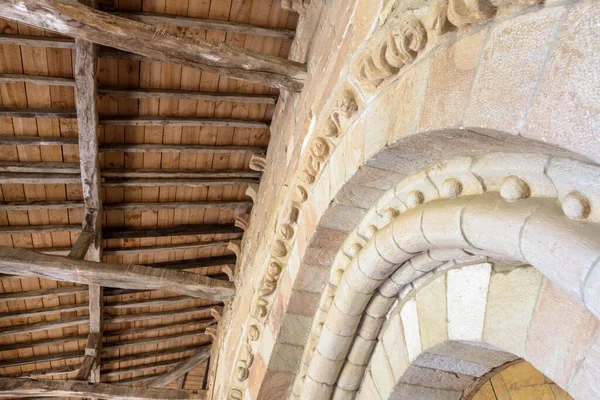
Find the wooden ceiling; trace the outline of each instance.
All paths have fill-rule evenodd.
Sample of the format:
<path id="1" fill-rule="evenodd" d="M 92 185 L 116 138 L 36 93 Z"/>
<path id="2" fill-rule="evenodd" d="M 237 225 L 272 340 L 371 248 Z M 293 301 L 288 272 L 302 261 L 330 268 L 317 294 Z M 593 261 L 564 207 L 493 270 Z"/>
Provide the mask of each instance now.
<path id="1" fill-rule="evenodd" d="M 226 249 L 229 241 L 242 238 L 243 218 L 234 226 L 235 217 L 249 212 L 253 202 L 246 194 L 247 186 L 259 183 L 260 171 L 250 170 L 250 161 L 254 154 L 263 155 L 269 143 L 269 126 L 279 91 L 275 88 L 171 63 L 162 62 L 107 47 L 98 48 L 98 86 L 100 197 L 102 204 L 102 262 L 136 264 L 186 271 L 227 280 L 226 272 L 235 264 L 235 255 Z M 85 213 L 78 137 L 77 96 L 75 88 L 76 46 L 74 39 L 0 18 L 0 245 L 67 256 L 81 234 Z M 211 344 L 211 329 L 222 310 L 220 302 L 159 290 L 104 288 L 103 341 L 100 381 L 128 385 L 143 385 L 165 373 L 199 349 Z M 89 298 L 88 286 L 40 277 L 22 277 L 13 273 L 0 276 L 0 377 L 70 380 L 78 379 L 90 335 Z M 192 36 L 287 59 L 298 15 L 281 8 L 280 0 L 102 0 L 98 6 L 102 10 Z M 205 389 L 207 364 L 206 357 L 189 372 L 168 384 L 168 388 Z"/>

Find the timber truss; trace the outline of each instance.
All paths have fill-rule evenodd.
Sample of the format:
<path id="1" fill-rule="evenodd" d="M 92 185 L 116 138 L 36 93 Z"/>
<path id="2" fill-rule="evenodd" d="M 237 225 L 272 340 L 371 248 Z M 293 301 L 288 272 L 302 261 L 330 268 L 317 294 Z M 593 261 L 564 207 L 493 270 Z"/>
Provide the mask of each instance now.
<path id="1" fill-rule="evenodd" d="M 9 107 L 10 99 L 1 101 L 0 120 L 34 119 L 38 121 L 77 119 L 77 136 L 1 135 L 0 145 L 19 148 L 78 145 L 79 162 L 32 162 L 0 161 L 0 188 L 8 185 L 81 185 L 81 199 L 30 201 L 0 201 L 0 213 L 82 210 L 82 224 L 3 224 L 0 235 L 36 235 L 65 233 L 74 237 L 71 247 L 0 247 L 0 278 L 8 288 L 11 281 L 33 276 L 68 283 L 35 290 L 5 290 L 1 294 L 0 337 L 22 338 L 0 343 L 0 398 L 75 397 L 102 399 L 207 399 L 206 383 L 212 342 L 224 303 L 236 295 L 232 277 L 237 257 L 226 251 L 204 258 L 186 258 L 138 265 L 112 262 L 133 255 L 235 248 L 247 226 L 252 201 L 244 199 L 193 201 L 102 201 L 106 188 L 233 188 L 254 198 L 265 163 L 265 147 L 240 144 L 220 145 L 145 142 L 100 143 L 105 127 L 201 127 L 256 130 L 268 130 L 269 121 L 252 119 L 162 115 L 102 115 L 99 111 L 99 98 L 149 100 L 168 99 L 214 103 L 238 103 L 272 108 L 278 99 L 274 91 L 252 93 L 133 87 L 98 86 L 98 58 L 106 58 L 132 61 L 169 63 L 288 91 L 301 91 L 306 74 L 306 66 L 287 59 L 158 28 L 157 25 L 212 30 L 284 40 L 293 38 L 294 30 L 163 14 L 99 11 L 96 0 L 0 0 L 0 17 L 67 37 L 26 35 L 16 32 L 0 35 L 0 44 L 42 49 L 72 49 L 75 55 L 73 77 L 0 71 L 0 84 L 75 88 L 74 109 L 23 106 Z M 233 155 L 245 159 L 248 169 L 101 168 L 100 155 L 120 154 Z M 236 222 L 127 227 L 107 224 L 107 212 L 148 212 L 229 209 Z M 204 361 L 207 365 L 202 390 L 183 390 L 186 375 Z M 160 244 L 156 239 L 182 236 L 202 238 L 207 234 L 220 240 Z M 154 239 L 151 246 L 113 246 L 125 240 L 143 240 Z M 81 327 L 76 335 L 34 335 L 72 327 Z M 122 296 L 162 290 L 168 295 L 126 299 Z M 37 346 L 58 349 L 39 354 L 30 350 Z M 151 325 L 137 326 L 142 321 L 154 321 Z M 178 389 L 165 387 L 176 381 Z M 70 295 L 75 302 L 61 302 Z M 43 306 L 29 307 L 29 301 Z M 9 307 L 20 302 L 24 307 Z"/>

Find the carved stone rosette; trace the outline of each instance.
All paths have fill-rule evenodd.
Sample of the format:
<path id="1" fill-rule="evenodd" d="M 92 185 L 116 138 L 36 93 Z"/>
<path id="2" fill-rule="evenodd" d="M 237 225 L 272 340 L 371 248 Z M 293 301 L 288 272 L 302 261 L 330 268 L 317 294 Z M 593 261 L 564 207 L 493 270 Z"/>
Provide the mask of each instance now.
<path id="1" fill-rule="evenodd" d="M 240 386 L 248 379 L 254 360 L 253 344 L 259 340 L 272 304 L 273 296 L 279 284 L 279 280 L 288 261 L 292 244 L 295 238 L 296 231 L 303 205 L 308 199 L 309 188 L 316 180 L 337 144 L 342 133 L 342 121 L 353 117 L 359 111 L 355 93 L 351 90 L 345 90 L 333 108 L 321 131 L 313 140 L 303 161 L 289 206 L 284 208 L 284 213 L 278 225 L 276 237 L 270 250 L 270 258 L 266 270 L 266 274 L 261 283 L 253 304 L 245 335 L 236 363 L 235 380 L 239 383 L 230 390 L 229 399 L 234 400 L 242 399 L 245 391 L 245 386 Z"/>

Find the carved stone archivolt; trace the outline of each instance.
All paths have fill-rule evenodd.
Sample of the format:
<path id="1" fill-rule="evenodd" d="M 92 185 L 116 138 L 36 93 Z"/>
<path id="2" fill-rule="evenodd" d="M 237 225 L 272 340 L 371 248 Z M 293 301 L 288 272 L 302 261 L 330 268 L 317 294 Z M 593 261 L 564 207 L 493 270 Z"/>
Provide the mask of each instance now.
<path id="1" fill-rule="evenodd" d="M 273 296 L 277 290 L 280 278 L 290 255 L 290 250 L 296 234 L 297 226 L 304 203 L 308 200 L 308 194 L 311 186 L 315 181 L 328 161 L 342 133 L 345 121 L 356 115 L 359 109 L 356 94 L 351 89 L 343 90 L 340 97 L 335 103 L 329 115 L 322 128 L 312 141 L 301 165 L 300 173 L 297 178 L 288 206 L 283 208 L 283 214 L 279 219 L 276 229 L 276 236 L 270 251 L 270 257 L 266 269 L 266 273 L 261 282 L 254 301 L 244 338 L 237 358 L 235 378 L 238 384 L 230 390 L 230 400 L 236 400 L 242 398 L 245 391 L 245 386 L 238 386 L 248 380 L 250 370 L 254 361 L 255 344 L 260 340 L 261 333 L 272 305 Z"/>

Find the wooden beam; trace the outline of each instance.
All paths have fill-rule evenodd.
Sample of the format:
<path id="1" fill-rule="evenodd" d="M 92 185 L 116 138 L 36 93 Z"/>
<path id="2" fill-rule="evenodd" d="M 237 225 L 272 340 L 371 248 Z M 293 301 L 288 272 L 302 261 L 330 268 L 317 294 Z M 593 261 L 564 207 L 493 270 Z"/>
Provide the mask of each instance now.
<path id="1" fill-rule="evenodd" d="M 54 361 L 59 360 L 76 359 L 84 357 L 85 354 L 84 351 L 74 351 L 72 352 L 65 352 L 49 354 L 42 355 L 29 357 L 23 357 L 11 359 L 3 359 L 0 363 L 0 368 L 6 368 L 38 363 L 42 363 Z"/>
<path id="2" fill-rule="evenodd" d="M 126 374 L 130 374 L 148 371 L 149 370 L 153 370 L 157 368 L 163 368 L 171 366 L 176 364 L 185 359 L 187 357 L 170 360 L 157 362 L 116 369 L 103 370 L 103 376 L 117 376 Z"/>
<path id="3" fill-rule="evenodd" d="M 220 234 L 240 234 L 244 231 L 231 224 L 193 224 L 189 225 L 182 225 L 163 227 L 112 227 L 103 229 L 103 235 L 104 239 L 117 239 L 140 238 L 156 237 L 179 236 L 199 235 Z"/>
<path id="4" fill-rule="evenodd" d="M 0 44 L 32 46 L 46 48 L 54 48 L 75 49 L 75 43 L 73 39 L 61 38 L 57 38 L 34 36 L 0 34 Z"/>
<path id="5" fill-rule="evenodd" d="M 214 30 L 244 34 L 262 36 L 283 39 L 293 39 L 295 35 L 294 30 L 274 28 L 266 28 L 245 24 L 227 21 L 212 20 L 195 18 L 165 14 L 143 13 L 135 12 L 119 12 L 113 14 L 121 17 L 154 25 L 167 25 L 175 27 L 182 27 L 206 30 Z"/>
<path id="6" fill-rule="evenodd" d="M 0 351 L 7 351 L 31 348 L 38 346 L 50 346 L 63 344 L 63 343 L 87 340 L 89 334 L 82 334 L 84 335 L 68 336 L 62 336 L 54 338 L 48 338 L 31 341 L 22 342 L 0 345 Z"/>
<path id="7" fill-rule="evenodd" d="M 108 248 L 104 250 L 104 254 L 108 256 L 117 256 L 135 254 L 143 254 L 159 252 L 181 251 L 195 249 L 222 248 L 227 246 L 228 241 L 212 241 L 214 242 L 196 243 L 188 243 L 169 245 L 163 245 L 139 247 Z M 119 286 L 111 285 L 117 287 Z"/>
<path id="8" fill-rule="evenodd" d="M 278 96 L 274 94 L 267 94 L 215 92 L 208 92 L 188 90 L 166 89 L 136 88 L 100 87 L 98 90 L 98 95 L 116 98 L 167 98 L 188 100 L 203 101 L 235 102 L 244 103 L 267 104 L 276 104 Z M 62 86 L 71 87 L 75 86 L 75 80 L 70 78 L 42 76 L 19 74 L 0 74 L 0 83 L 19 83 L 23 82 L 27 83 L 50 86 Z"/>
<path id="9" fill-rule="evenodd" d="M 163 375 L 148 382 L 148 384 L 143 386 L 150 387 L 164 387 L 181 376 L 185 374 L 210 357 L 211 352 L 211 348 L 202 348 L 197 350 L 187 359 L 181 362 L 173 367 Z"/>
<path id="10" fill-rule="evenodd" d="M 87 381 L 89 379 L 92 383 L 97 378 L 99 379 L 100 365 L 99 361 L 102 347 L 102 336 L 101 332 L 97 332 L 91 331 L 88 338 L 85 350 L 85 356 L 82 362 L 76 378 L 78 380 L 83 380 Z M 97 368 L 96 377 L 92 376 L 95 368 Z"/>
<path id="11" fill-rule="evenodd" d="M 259 121 L 225 118 L 188 117 L 142 116 L 116 116 L 112 117 L 101 117 L 100 124 L 106 126 L 167 126 L 190 127 L 231 127 L 246 128 L 267 129 L 270 125 L 264 121 Z"/>
<path id="12" fill-rule="evenodd" d="M 159 336 L 151 338 L 145 339 L 138 339 L 129 341 L 110 343 L 104 344 L 103 351 L 107 352 L 121 349 L 154 344 L 157 344 L 170 341 L 179 341 L 187 339 L 192 339 L 201 336 L 206 335 L 205 330 L 196 331 L 181 333 L 165 336 Z"/>
<path id="13" fill-rule="evenodd" d="M 251 208 L 253 204 L 251 201 L 201 201 L 197 202 L 151 202 L 129 203 L 104 203 L 104 211 L 135 211 L 152 210 L 175 209 L 198 209 L 221 208 Z M 3 210 L 2 205 L 0 202 L 0 210 Z"/>
<path id="14" fill-rule="evenodd" d="M 0 336 L 37 332 L 46 330 L 62 328 L 85 324 L 89 322 L 89 316 L 77 316 L 79 317 L 65 318 L 61 318 L 57 320 L 39 322 L 35 323 L 9 326 L 0 328 Z"/>
<path id="15" fill-rule="evenodd" d="M 226 300 L 232 298 L 235 292 L 233 284 L 190 273 L 149 267 L 138 265 L 128 265 L 108 263 L 100 263 L 42 254 L 26 249 L 18 249 L 0 246 L 0 272 L 4 273 L 43 277 L 63 281 L 128 289 L 159 289 L 192 296 L 220 300 Z"/>
<path id="16" fill-rule="evenodd" d="M 45 118 L 68 119 L 77 119 L 77 114 L 75 110 L 67 109 L 55 109 L 33 108 L 14 108 L 0 107 L 0 117 L 7 118 Z"/>
<path id="17" fill-rule="evenodd" d="M 199 68 L 208 72 L 223 75 L 293 91 L 301 91 L 306 75 L 306 66 L 296 62 L 189 36 L 181 35 L 169 30 L 160 29 L 151 25 L 135 22 L 84 6 L 73 0 L 0 0 L 0 12 L 3 17 L 43 29 L 154 58 L 193 68 Z"/>
<path id="18" fill-rule="evenodd" d="M 0 202 L 0 211 L 26 211 L 35 209 L 38 210 L 52 210 L 75 209 L 83 207 L 83 201 L 38 201 L 40 202 L 32 201 L 27 202 Z"/>
<path id="19" fill-rule="evenodd" d="M 21 396 L 28 397 L 36 396 L 65 397 L 107 398 L 113 400 L 208 400 L 207 391 L 188 391 L 176 389 L 171 389 L 151 388 L 147 389 L 113 385 L 104 383 L 92 383 L 76 381 L 52 380 L 39 380 L 4 378 L 0 378 L 0 398 L 15 397 Z"/>
<path id="20" fill-rule="evenodd" d="M 111 316 L 107 316 L 104 321 L 108 324 L 151 320 L 152 319 L 194 315 L 200 313 L 210 315 L 212 308 L 210 307 L 195 307 L 191 309 L 185 309 L 153 312 L 129 314 Z"/>
<path id="21" fill-rule="evenodd" d="M 159 178 L 153 178 L 149 179 L 143 178 L 122 178 L 124 179 L 108 178 L 103 183 L 103 187 L 154 187 L 158 186 L 165 187 L 173 187 L 177 186 L 192 187 L 201 187 L 234 186 L 244 186 L 253 184 L 258 181 L 251 179 L 195 179 L 187 178 L 181 179 Z M 0 183 L 6 183 L 1 180 L 2 176 L 0 174 Z M 32 179 L 37 179 L 37 177 L 33 177 Z M 56 182 L 60 184 L 65 182 Z M 15 182 L 10 183 L 17 183 L 15 178 Z"/>
<path id="22" fill-rule="evenodd" d="M 0 164 L 0 172 L 30 173 L 41 173 L 64 174 L 79 174 L 79 163 L 42 162 L 18 162 L 2 161 Z"/>
<path id="23" fill-rule="evenodd" d="M 207 318 L 188 320 L 183 322 L 171 323 L 143 327 L 141 328 L 133 328 L 109 331 L 106 332 L 107 336 L 121 338 L 125 336 L 141 334 L 168 329 L 170 330 L 175 329 L 183 329 L 191 327 L 198 327 L 204 329 L 216 323 L 214 319 L 212 318 Z"/>
<path id="24" fill-rule="evenodd" d="M 144 153 L 150 152 L 173 153 L 192 153 L 215 154 L 253 154 L 257 152 L 264 152 L 267 150 L 262 147 L 246 146 L 224 146 L 202 145 L 197 145 L 159 144 L 125 143 L 118 143 L 116 144 L 105 144 L 100 146 L 100 152 L 121 152 Z"/>
<path id="25" fill-rule="evenodd" d="M 136 361 L 145 360 L 143 359 L 158 357 L 168 355 L 172 355 L 181 353 L 185 353 L 196 350 L 202 348 L 209 348 L 210 350 L 211 344 L 194 344 L 196 345 L 191 345 L 152 351 L 133 354 L 123 355 L 119 355 L 112 357 L 103 358 L 102 361 L 103 366 L 121 362 Z"/>
<path id="26" fill-rule="evenodd" d="M 5 321 L 18 318 L 27 318 L 44 316 L 53 314 L 58 313 L 69 312 L 73 312 L 85 310 L 88 308 L 88 304 L 86 303 L 84 304 L 80 304 L 64 305 L 52 307 L 44 308 L 28 309 L 4 312 L 5 313 L 0 313 L 0 321 Z"/>
<path id="27" fill-rule="evenodd" d="M 38 369 L 30 371 L 20 372 L 12 374 L 4 375 L 5 377 L 24 378 L 36 378 L 53 376 L 58 375 L 71 373 L 79 370 L 80 366 L 78 363 L 73 365 L 68 365 L 61 367 L 50 368 Z"/>
<path id="28" fill-rule="evenodd" d="M 81 225 L 25 225 L 23 226 L 0 226 L 0 234 L 36 234 L 58 232 L 81 231 Z"/>
<path id="29" fill-rule="evenodd" d="M 226 265 L 235 265 L 236 261 L 236 255 L 225 255 L 223 256 L 218 256 L 206 258 L 190 259 L 184 260 L 170 261 L 148 264 L 151 266 L 156 268 L 175 269 L 175 270 L 205 268 Z"/>
<path id="30" fill-rule="evenodd" d="M 16 146 L 33 145 L 39 146 L 56 145 L 74 145 L 78 143 L 78 139 L 75 137 L 56 137 L 34 136 L 0 136 L 0 145 L 12 145 Z"/>
<path id="31" fill-rule="evenodd" d="M 158 373 L 144 374 L 146 375 L 132 377 L 130 378 L 120 379 L 114 382 L 115 385 L 130 385 L 133 383 L 137 383 L 147 381 L 159 376 L 163 374 L 159 371 Z"/>
<path id="32" fill-rule="evenodd" d="M 175 178 L 186 179 L 218 179 L 237 178 L 258 179 L 262 175 L 258 172 L 250 170 L 209 170 L 187 169 L 106 169 L 102 171 L 102 177 L 107 178 L 142 178 L 146 179 L 157 178 L 167 178 L 171 179 Z"/>

